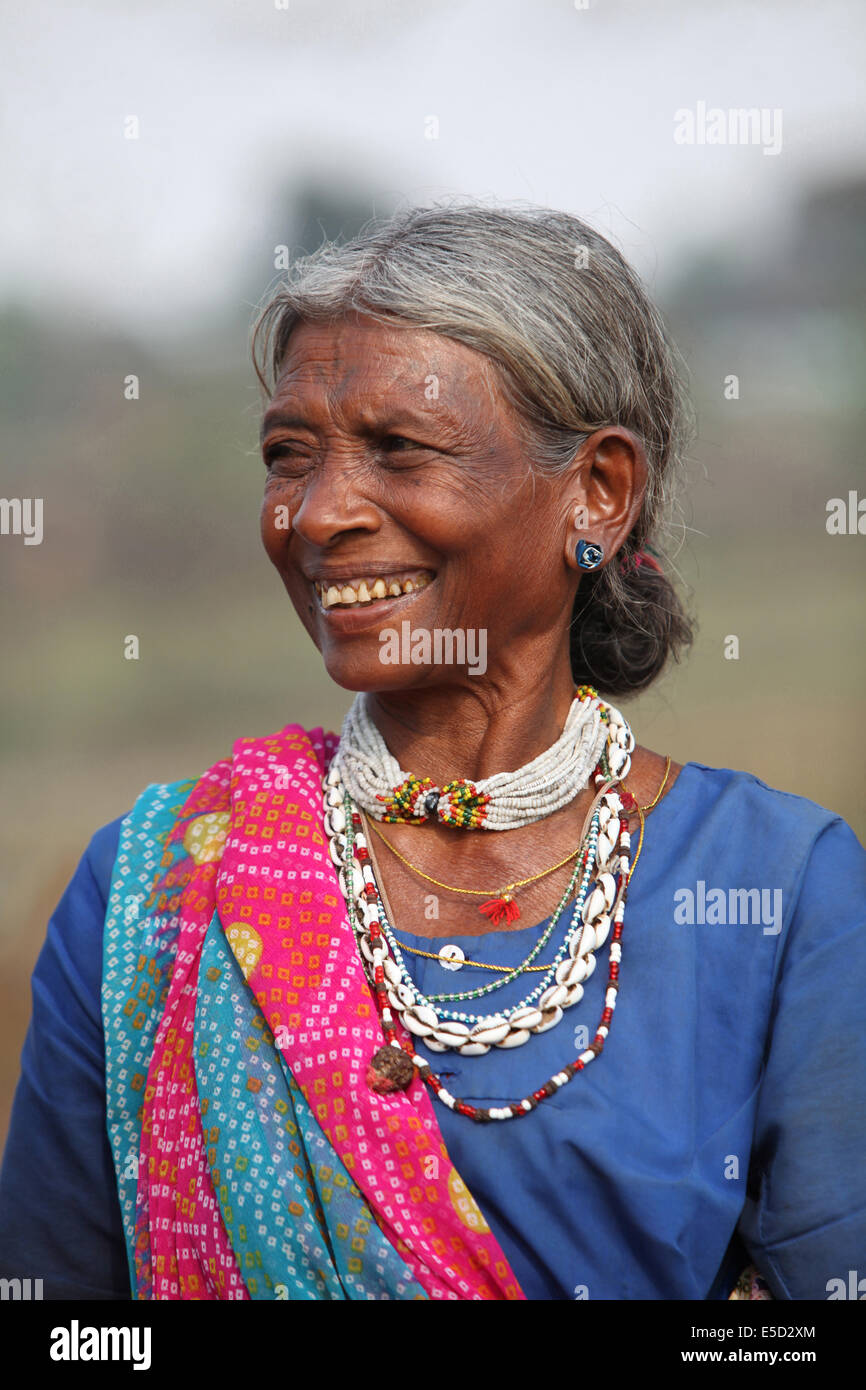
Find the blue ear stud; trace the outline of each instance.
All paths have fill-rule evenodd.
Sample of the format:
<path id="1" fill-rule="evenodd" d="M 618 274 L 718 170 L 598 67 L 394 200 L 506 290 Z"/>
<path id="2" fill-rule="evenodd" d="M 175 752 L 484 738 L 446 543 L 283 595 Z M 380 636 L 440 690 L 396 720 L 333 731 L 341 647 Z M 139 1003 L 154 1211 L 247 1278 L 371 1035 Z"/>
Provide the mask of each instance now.
<path id="1" fill-rule="evenodd" d="M 584 540 L 579 540 L 576 550 L 576 558 L 578 566 L 585 570 L 594 570 L 601 564 L 604 555 L 603 548 L 598 544 Z"/>

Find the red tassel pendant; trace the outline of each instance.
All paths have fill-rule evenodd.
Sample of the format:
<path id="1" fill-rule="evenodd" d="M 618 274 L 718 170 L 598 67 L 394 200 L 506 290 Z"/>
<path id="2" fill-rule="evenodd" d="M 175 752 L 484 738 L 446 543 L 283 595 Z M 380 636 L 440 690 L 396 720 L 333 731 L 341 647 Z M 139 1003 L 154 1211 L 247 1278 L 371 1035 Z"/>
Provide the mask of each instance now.
<path id="1" fill-rule="evenodd" d="M 520 918 L 520 910 L 510 894 L 504 892 L 501 896 L 488 900 L 480 905 L 479 910 L 489 918 L 494 926 L 498 926 L 504 919 L 506 925 Z"/>

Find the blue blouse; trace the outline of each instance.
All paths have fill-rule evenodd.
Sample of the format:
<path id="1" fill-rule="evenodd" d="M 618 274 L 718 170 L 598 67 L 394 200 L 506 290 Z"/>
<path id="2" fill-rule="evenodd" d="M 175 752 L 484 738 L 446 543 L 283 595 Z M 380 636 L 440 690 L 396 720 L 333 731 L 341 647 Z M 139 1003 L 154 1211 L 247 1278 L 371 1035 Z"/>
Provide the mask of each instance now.
<path id="1" fill-rule="evenodd" d="M 449 1154 L 475 1197 L 530 1299 L 724 1299 L 744 1264 L 754 1261 L 777 1299 L 825 1299 L 829 1280 L 866 1272 L 866 1041 L 862 992 L 866 971 L 866 855 L 845 821 L 811 802 L 770 788 L 750 774 L 689 763 L 650 817 L 626 909 L 618 1001 L 603 1054 L 528 1117 L 480 1126 L 436 1103 L 436 1113 Z M 120 821 L 95 834 L 53 917 L 33 977 L 33 1007 L 0 1182 L 0 1277 L 43 1278 L 46 1298 L 124 1299 L 130 1296 L 119 1206 L 105 1124 L 104 1049 L 100 1005 L 103 922 Z M 480 1105 L 495 1105 L 533 1092 L 591 1041 L 603 1008 L 608 946 L 602 948 L 582 1001 L 554 1028 L 521 1047 L 476 1058 L 425 1052 L 453 1094 Z M 508 965 L 522 961 L 541 930 L 535 925 L 505 932 L 445 937 L 472 959 Z M 424 993 L 459 990 L 490 983 L 490 973 L 465 964 L 458 972 L 407 953 L 406 964 Z M 523 977 L 489 995 L 490 1010 L 515 1003 L 531 988 Z M 397 928 L 398 940 L 429 951 L 430 939 Z M 565 921 L 536 963 L 553 959 Z"/>

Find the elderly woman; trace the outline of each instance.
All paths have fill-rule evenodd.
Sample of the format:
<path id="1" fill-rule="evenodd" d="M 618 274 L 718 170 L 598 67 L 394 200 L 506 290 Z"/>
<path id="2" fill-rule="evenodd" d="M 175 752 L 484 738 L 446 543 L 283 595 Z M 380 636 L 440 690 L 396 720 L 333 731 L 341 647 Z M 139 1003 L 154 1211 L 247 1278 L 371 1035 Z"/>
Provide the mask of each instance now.
<path id="1" fill-rule="evenodd" d="M 690 626 L 659 557 L 657 534 L 684 436 L 681 391 L 660 321 L 633 273 L 606 240 L 564 213 L 463 208 L 414 210 L 302 261 L 266 307 L 255 332 L 256 367 L 270 395 L 262 423 L 264 546 L 333 681 L 356 693 L 340 737 L 290 724 L 269 737 L 239 738 L 230 756 L 194 779 L 146 788 L 128 816 L 97 833 L 55 915 L 34 978 L 34 1007 L 2 1180 L 3 1271 L 43 1277 L 49 1296 L 159 1299 L 823 1299 L 866 1250 L 861 970 L 864 852 L 840 817 L 742 772 L 674 761 L 641 747 L 612 700 L 644 690 L 690 639 Z"/>

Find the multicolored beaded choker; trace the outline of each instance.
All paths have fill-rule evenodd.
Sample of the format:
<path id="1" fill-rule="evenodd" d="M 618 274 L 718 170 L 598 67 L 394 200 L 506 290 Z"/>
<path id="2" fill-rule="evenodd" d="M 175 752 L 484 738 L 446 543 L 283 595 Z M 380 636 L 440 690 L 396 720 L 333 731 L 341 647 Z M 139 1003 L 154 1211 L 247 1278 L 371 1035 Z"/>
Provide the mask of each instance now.
<path id="1" fill-rule="evenodd" d="M 438 787 L 428 778 L 405 772 L 390 752 L 371 717 L 363 695 L 358 695 L 347 713 L 334 760 L 345 788 L 366 813 L 377 820 L 418 824 L 431 820 L 462 829 L 506 830 L 532 824 L 569 804 L 586 785 L 604 747 L 613 770 L 623 774 L 627 751 L 623 746 L 627 727 L 620 713 L 602 703 L 593 688 L 583 685 L 576 690 L 562 733 L 553 745 L 519 769 L 474 781 L 457 777 Z M 609 720 L 614 716 L 618 726 L 612 731 Z"/>
<path id="2" fill-rule="evenodd" d="M 587 688 L 585 696 L 603 709 L 609 736 L 594 771 L 595 797 L 585 820 L 585 831 L 571 883 L 545 939 L 551 932 L 580 876 L 570 926 L 554 961 L 538 987 L 512 1010 L 479 1016 L 442 1009 L 440 1001 L 483 997 L 522 973 L 540 949 L 540 943 L 520 967 L 482 989 L 435 997 L 436 1002 L 420 994 L 407 973 L 385 912 L 358 810 L 344 786 L 336 757 L 324 781 L 325 825 L 344 897 L 387 1042 L 371 1059 L 367 1084 L 383 1093 L 407 1087 L 417 1073 L 442 1105 L 478 1122 L 504 1120 L 527 1114 L 563 1086 L 602 1052 L 616 1004 L 621 958 L 621 939 L 628 884 L 630 840 L 626 812 L 636 808 L 632 797 L 615 789 L 628 772 L 635 739 L 622 715 Z M 604 1007 L 591 1045 L 529 1096 L 493 1107 L 478 1107 L 451 1095 L 426 1058 L 417 1053 L 413 1035 L 434 1051 L 456 1050 L 466 1055 L 481 1055 L 495 1048 L 517 1047 L 561 1022 L 563 1012 L 581 1000 L 584 984 L 595 967 L 594 952 L 611 936 Z M 407 1035 L 400 1039 L 398 1021 Z"/>

